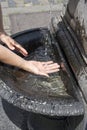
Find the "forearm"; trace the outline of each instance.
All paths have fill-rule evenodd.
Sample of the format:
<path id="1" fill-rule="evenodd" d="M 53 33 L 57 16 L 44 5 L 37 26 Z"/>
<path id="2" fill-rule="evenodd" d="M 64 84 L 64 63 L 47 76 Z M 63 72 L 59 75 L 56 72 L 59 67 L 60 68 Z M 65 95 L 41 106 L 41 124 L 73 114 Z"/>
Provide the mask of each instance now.
<path id="1" fill-rule="evenodd" d="M 53 61 L 43 62 L 33 61 L 29 61 L 25 60 L 8 49 L 1 45 L 0 46 L 0 61 L 7 64 L 11 64 L 10 65 L 18 67 L 26 71 L 39 75 L 43 75 L 49 77 L 48 74 L 49 73 L 51 73 L 59 71 L 59 65 L 57 63 L 53 63 Z"/>
<path id="2" fill-rule="evenodd" d="M 0 35 L 3 31 L 4 32 L 3 24 L 2 13 L 1 8 L 1 4 L 0 6 Z"/>
<path id="3" fill-rule="evenodd" d="M 12 65 L 20 68 L 24 69 L 23 66 L 23 65 L 25 61 L 24 59 L 12 52 L 8 49 L 1 45 L 0 46 L 0 61 L 4 63 Z"/>

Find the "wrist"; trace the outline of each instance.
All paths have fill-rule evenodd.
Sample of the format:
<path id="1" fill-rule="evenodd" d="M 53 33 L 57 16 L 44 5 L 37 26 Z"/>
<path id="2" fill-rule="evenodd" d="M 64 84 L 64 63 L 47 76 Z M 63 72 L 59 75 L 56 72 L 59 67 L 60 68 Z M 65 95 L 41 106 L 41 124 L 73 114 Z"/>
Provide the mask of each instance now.
<path id="1" fill-rule="evenodd" d="M 25 59 L 22 59 L 22 61 L 19 67 L 20 68 L 27 71 L 27 66 L 26 68 L 27 62 Z"/>
<path id="2" fill-rule="evenodd" d="M 24 60 L 22 64 L 21 65 L 21 69 L 22 69 L 29 72 L 33 72 L 32 67 L 31 61 Z"/>

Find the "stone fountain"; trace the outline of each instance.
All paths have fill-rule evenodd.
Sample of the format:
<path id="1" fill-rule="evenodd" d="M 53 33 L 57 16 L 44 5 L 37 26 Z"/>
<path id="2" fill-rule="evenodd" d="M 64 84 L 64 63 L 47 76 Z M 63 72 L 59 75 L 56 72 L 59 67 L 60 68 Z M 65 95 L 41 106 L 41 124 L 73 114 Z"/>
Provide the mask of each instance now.
<path id="1" fill-rule="evenodd" d="M 29 130 L 45 130 L 50 129 L 54 130 L 58 129 L 65 130 L 85 130 L 85 112 L 87 100 L 87 57 L 87 26 L 86 11 L 87 5 L 86 0 L 70 0 L 68 3 L 65 14 L 61 18 L 61 22 L 56 18 L 52 18 L 51 23 L 51 29 L 45 28 L 37 28 L 20 32 L 11 36 L 24 47 L 29 53 L 29 56 L 25 60 L 32 60 L 32 59 L 36 60 L 45 61 L 52 60 L 57 62 L 60 64 L 61 68 L 59 72 L 51 74 L 49 78 L 42 76 L 37 76 L 24 71 L 18 68 L 14 67 L 4 64 L 0 63 L 0 93 L 1 97 L 7 101 L 15 106 L 28 112 L 28 118 L 27 122 Z M 21 56 L 18 52 L 14 51 L 14 52 Z M 51 124 L 55 124 L 52 127 Z"/>

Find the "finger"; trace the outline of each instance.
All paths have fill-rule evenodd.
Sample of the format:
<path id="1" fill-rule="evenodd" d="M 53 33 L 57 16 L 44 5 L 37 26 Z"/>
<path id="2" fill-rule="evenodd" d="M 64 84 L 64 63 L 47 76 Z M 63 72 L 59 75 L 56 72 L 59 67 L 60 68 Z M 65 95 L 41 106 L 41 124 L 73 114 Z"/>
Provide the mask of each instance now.
<path id="1" fill-rule="evenodd" d="M 54 62 L 52 61 L 48 61 L 46 62 L 42 62 L 43 65 L 48 64 L 46 65 L 51 64 Z"/>
<path id="2" fill-rule="evenodd" d="M 28 54 L 28 52 L 23 48 L 22 47 L 18 48 L 15 47 L 15 49 L 25 56 L 29 55 Z"/>
<path id="3" fill-rule="evenodd" d="M 13 50 L 16 49 L 17 50 L 25 56 L 29 53 L 19 44 L 14 40 L 13 39 L 9 37 L 8 39 L 10 44 L 8 44 L 9 48 Z"/>
<path id="4" fill-rule="evenodd" d="M 12 39 L 13 38 L 8 37 L 7 41 L 6 42 L 9 48 L 12 50 L 16 49 L 16 44 L 19 44 L 17 42 Z"/>
<path id="5" fill-rule="evenodd" d="M 27 56 L 28 52 L 19 44 L 15 42 L 15 44 L 13 43 L 16 50 L 18 51 L 25 56 Z"/>
<path id="6" fill-rule="evenodd" d="M 11 50 L 15 50 L 15 48 L 12 43 L 11 41 L 8 41 L 7 45 Z"/>
<path id="7" fill-rule="evenodd" d="M 50 66 L 48 67 L 53 66 L 57 66 L 59 69 L 60 65 L 57 63 L 52 62 L 54 61 L 49 61 L 47 62 L 43 62 L 42 65 L 46 66 Z"/>
<path id="8" fill-rule="evenodd" d="M 9 38 L 9 37 L 4 35 L 1 40 L 3 41 L 1 42 L 3 42 L 12 50 L 14 50 L 15 49 L 11 43 L 12 43 L 11 38 Z"/>
<path id="9" fill-rule="evenodd" d="M 60 65 L 56 63 L 52 63 L 54 64 L 44 65 L 45 70 L 46 69 L 51 69 L 60 68 Z"/>
<path id="10" fill-rule="evenodd" d="M 54 73 L 59 71 L 59 69 L 55 69 L 51 70 L 46 70 L 46 73 Z"/>

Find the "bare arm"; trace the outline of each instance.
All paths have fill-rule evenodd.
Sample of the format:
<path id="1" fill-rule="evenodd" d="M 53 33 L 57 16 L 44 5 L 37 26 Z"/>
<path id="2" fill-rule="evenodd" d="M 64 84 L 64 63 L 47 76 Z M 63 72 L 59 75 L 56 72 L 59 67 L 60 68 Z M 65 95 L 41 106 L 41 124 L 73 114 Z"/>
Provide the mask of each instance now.
<path id="1" fill-rule="evenodd" d="M 48 77 L 48 74 L 51 73 L 59 71 L 59 67 L 60 67 L 57 63 L 53 63 L 52 61 L 45 62 L 31 61 L 24 60 L 24 59 L 12 52 L 8 49 L 5 47 L 1 45 L 0 46 L 0 61 L 1 61 L 8 64 L 18 67 L 26 71 L 39 75 L 43 75 Z"/>
<path id="2" fill-rule="evenodd" d="M 0 46 L 0 61 L 4 62 L 5 63 L 19 67 L 21 67 L 21 64 L 25 61 L 23 59 L 11 51 L 5 47 L 1 45 Z"/>

